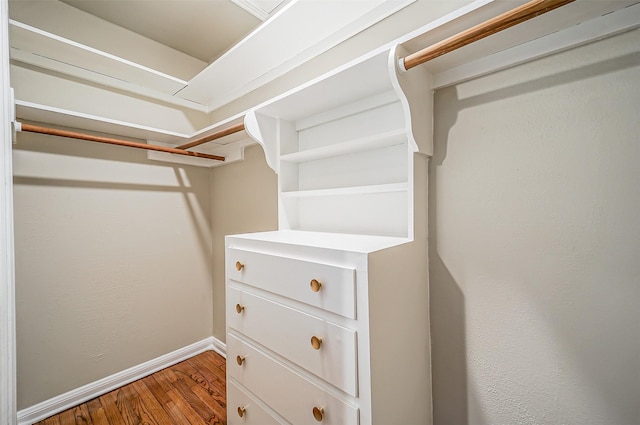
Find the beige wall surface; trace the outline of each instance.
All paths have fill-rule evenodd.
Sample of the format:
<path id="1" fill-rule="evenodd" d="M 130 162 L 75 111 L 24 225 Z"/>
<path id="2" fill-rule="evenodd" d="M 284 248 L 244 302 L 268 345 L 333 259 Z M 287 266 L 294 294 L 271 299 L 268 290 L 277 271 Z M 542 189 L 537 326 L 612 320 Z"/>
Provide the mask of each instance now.
<path id="1" fill-rule="evenodd" d="M 18 408 L 22 409 L 88 383 L 160 356 L 211 336 L 212 323 L 211 252 L 209 170 L 146 161 L 146 152 L 21 132 L 14 150 L 15 236 L 16 259 Z"/>
<path id="2" fill-rule="evenodd" d="M 262 147 L 255 145 L 245 149 L 243 161 L 212 169 L 211 176 L 211 224 L 213 240 L 213 336 L 222 341 L 226 341 L 225 296 L 225 248 L 224 239 L 225 235 L 272 230 L 277 230 L 277 174 L 267 165 Z"/>
<path id="3" fill-rule="evenodd" d="M 434 415 L 435 425 L 518 424 L 640 424 L 640 171 L 639 162 L 640 56 L 636 31 L 442 90 L 436 94 L 435 155 L 430 164 L 429 213 Z M 15 151 L 15 183 L 19 409 L 210 336 L 225 340 L 224 235 L 277 228 L 276 174 L 266 165 L 260 146 L 247 147 L 244 161 L 209 170 L 147 162 L 145 153 L 22 133 Z M 383 32 L 389 39 L 411 30 L 410 26 L 389 37 L 384 23 L 211 115 L 218 120 L 251 106 L 378 46 Z M 430 19 L 415 12 L 429 2 L 439 16 L 468 2 L 420 1 L 392 18 L 424 23 Z"/>
<path id="4" fill-rule="evenodd" d="M 640 34 L 638 30 L 436 92 L 435 153 L 430 165 L 430 267 L 434 411 L 436 425 L 529 424 L 630 425 L 640 423 L 640 166 Z"/>

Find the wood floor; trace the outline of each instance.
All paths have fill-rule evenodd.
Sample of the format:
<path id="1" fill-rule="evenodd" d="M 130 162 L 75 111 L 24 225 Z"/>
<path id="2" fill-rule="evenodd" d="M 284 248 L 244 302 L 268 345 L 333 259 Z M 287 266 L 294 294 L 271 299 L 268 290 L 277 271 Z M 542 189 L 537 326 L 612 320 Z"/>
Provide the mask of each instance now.
<path id="1" fill-rule="evenodd" d="M 225 358 L 212 351 L 208 351 L 199 355 L 108 393 L 37 423 L 37 425 L 132 425 L 136 424 L 153 425 L 174 425 L 187 424 L 226 425 L 226 405 Z"/>

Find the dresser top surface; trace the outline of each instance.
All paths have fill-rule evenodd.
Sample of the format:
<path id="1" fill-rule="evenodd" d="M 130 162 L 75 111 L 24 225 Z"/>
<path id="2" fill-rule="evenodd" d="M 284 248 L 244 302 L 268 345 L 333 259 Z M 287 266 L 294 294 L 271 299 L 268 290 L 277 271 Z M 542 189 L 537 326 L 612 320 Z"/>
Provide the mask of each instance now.
<path id="1" fill-rule="evenodd" d="M 317 232 L 290 230 L 280 230 L 276 231 L 230 235 L 226 237 L 232 239 L 252 240 L 313 247 L 345 251 L 366 253 L 378 251 L 411 242 L 411 239 L 405 238 L 381 236 L 363 235 Z"/>

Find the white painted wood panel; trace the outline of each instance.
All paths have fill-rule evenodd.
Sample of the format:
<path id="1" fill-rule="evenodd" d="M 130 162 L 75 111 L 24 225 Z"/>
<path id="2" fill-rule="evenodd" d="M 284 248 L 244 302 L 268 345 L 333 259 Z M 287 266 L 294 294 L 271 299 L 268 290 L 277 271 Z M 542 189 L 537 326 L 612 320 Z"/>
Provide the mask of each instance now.
<path id="1" fill-rule="evenodd" d="M 248 292 L 243 291 L 234 286 L 227 286 L 227 326 L 285 357 L 351 395 L 357 395 L 356 342 L 356 332 L 330 322 Z M 311 344 L 311 339 L 314 335 L 322 340 L 320 348 L 315 350 Z M 236 309 L 238 305 L 242 307 L 242 311 L 238 313 Z"/>
<path id="2" fill-rule="evenodd" d="M 226 264 L 227 278 L 290 298 L 352 319 L 356 317 L 355 290 L 355 273 L 354 269 L 272 255 L 258 253 L 250 251 L 230 248 L 227 252 Z M 318 292 L 313 292 L 310 287 L 310 283 L 315 278 L 323 284 Z M 235 262 L 240 262 L 243 266 L 242 270 L 237 270 Z"/>
<path id="3" fill-rule="evenodd" d="M 250 116 L 247 132 L 261 144 L 279 175 L 279 228 L 308 231 L 407 237 L 412 230 L 412 199 L 409 194 L 412 169 L 409 160 L 416 144 L 410 123 L 410 111 L 396 78 L 396 50 L 390 49 L 370 56 L 357 63 L 337 71 L 257 108 Z M 265 131 L 274 126 L 285 131 Z"/>
<path id="4" fill-rule="evenodd" d="M 406 183 L 408 179 L 407 171 L 408 167 L 408 160 L 406 138 L 398 144 L 384 148 L 336 156 L 320 160 L 306 162 L 298 164 L 298 190 L 306 190 L 339 188 L 397 183 Z"/>
<path id="5" fill-rule="evenodd" d="M 404 192 L 408 191 L 408 183 L 389 183 L 391 184 L 386 184 L 359 186 L 351 186 L 343 188 L 320 189 L 284 192 L 281 195 L 283 199 L 292 199 L 310 197 L 316 198 L 323 197 L 330 197 L 350 195 L 375 194 L 382 193 Z"/>
<path id="6" fill-rule="evenodd" d="M 293 122 L 301 120 L 302 124 L 311 117 L 334 110 L 344 108 L 348 105 L 389 93 L 392 89 L 386 66 L 388 55 L 388 50 L 374 52 L 345 65 L 270 100 L 254 108 L 261 113 L 270 116 Z"/>
<path id="7" fill-rule="evenodd" d="M 234 401 L 232 404 L 227 404 L 227 425 L 275 425 L 288 424 L 284 420 L 277 419 L 268 412 L 263 404 L 254 397 L 237 385 L 232 379 L 227 382 L 227 398 Z M 239 407 L 241 410 L 242 416 L 240 416 Z M 232 367 L 230 361 L 228 367 Z M 231 361 L 235 362 L 235 358 Z"/>
<path id="8" fill-rule="evenodd" d="M 284 162 L 300 163 L 324 159 L 347 154 L 362 152 L 379 148 L 391 146 L 401 143 L 406 139 L 406 133 L 404 129 L 396 129 L 394 130 L 378 132 L 370 135 L 360 137 L 339 143 L 334 143 L 321 147 L 298 151 L 297 150 L 287 154 L 281 155 L 280 160 Z"/>
<path id="9" fill-rule="evenodd" d="M 359 421 L 359 413 L 357 407 L 330 393 L 325 389 L 306 379 L 301 375 L 272 358 L 262 350 L 241 340 L 233 334 L 228 334 L 227 344 L 229 352 L 241 355 L 245 360 L 241 366 L 234 362 L 230 362 L 227 369 L 229 376 L 238 381 L 290 422 L 297 425 L 315 425 L 319 422 L 313 417 L 313 407 L 319 407 L 324 409 L 324 417 L 321 424 L 332 425 L 357 425 Z"/>
<path id="10" fill-rule="evenodd" d="M 353 264 L 358 264 L 363 253 L 387 249 L 411 241 L 406 238 L 384 237 L 365 235 L 334 234 L 314 232 L 277 230 L 257 233 L 240 234 L 227 237 L 227 247 L 249 249 L 259 249 L 263 251 L 275 252 L 292 256 L 299 256 L 306 252 L 305 258 L 312 259 L 322 262 L 338 263 L 350 268 Z"/>
<path id="11" fill-rule="evenodd" d="M 296 199 L 283 199 L 287 211 L 292 210 L 299 215 L 296 228 L 301 230 L 375 235 L 386 236 L 407 237 L 409 221 L 408 212 L 409 193 L 405 191 L 392 191 L 379 193 L 343 194 L 336 194 L 336 196 L 314 197 L 307 197 Z"/>
<path id="12" fill-rule="evenodd" d="M 192 79 L 190 84 L 177 96 L 207 105 L 212 109 L 219 107 L 272 80 L 350 37 L 411 3 L 416 0 L 302 1 L 294 1 L 285 6 L 271 18 Z"/>
<path id="13" fill-rule="evenodd" d="M 404 120 L 400 103 L 396 101 L 382 106 L 375 106 L 370 109 L 351 114 L 299 131 L 298 140 L 299 151 L 303 151 L 363 138 L 369 136 L 404 128 Z"/>
<path id="14" fill-rule="evenodd" d="M 9 85 L 10 81 L 8 42 L 8 0 L 0 0 L 0 138 L 2 145 L 0 149 L 0 177 L 2 184 L 0 191 L 0 345 L 0 401 L 0 424 L 14 425 L 16 421 L 17 398 L 16 369 L 16 347 L 15 286 L 15 273 L 13 213 L 13 196 L 12 127 L 11 122 L 15 119 L 13 107 L 13 93 Z"/>
<path id="15" fill-rule="evenodd" d="M 79 75 L 92 72 L 105 75 L 163 93 L 172 95 L 187 85 L 187 81 L 178 78 L 134 62 L 41 30 L 22 23 L 12 20 L 10 28 L 11 47 L 22 52 L 28 52 L 35 56 L 31 59 L 26 55 L 20 55 L 20 59 L 28 63 L 46 64 L 37 58 L 45 58 L 50 60 L 52 64 L 44 66 L 55 68 L 57 62 L 65 63 L 75 67 L 79 70 Z"/>

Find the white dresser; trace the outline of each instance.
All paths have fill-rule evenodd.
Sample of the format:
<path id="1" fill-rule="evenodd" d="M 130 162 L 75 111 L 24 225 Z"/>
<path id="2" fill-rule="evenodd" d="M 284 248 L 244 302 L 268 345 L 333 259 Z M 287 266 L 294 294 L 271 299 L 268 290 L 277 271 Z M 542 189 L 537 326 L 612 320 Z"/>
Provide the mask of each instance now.
<path id="1" fill-rule="evenodd" d="M 397 51 L 390 49 L 374 53 L 256 108 L 244 119 L 248 133 L 263 146 L 270 165 L 279 175 L 279 231 L 226 236 L 226 275 L 228 411 L 228 424 L 245 424 L 418 425 L 431 423 L 431 399 L 427 246 L 426 233 L 427 162 L 431 149 L 431 96 L 428 76 L 423 72 L 401 75 L 396 70 Z M 424 114 L 424 123 L 410 119 L 414 114 Z M 405 96 L 403 88 L 413 86 L 412 96 Z"/>

